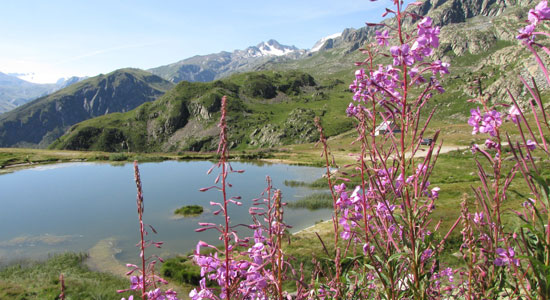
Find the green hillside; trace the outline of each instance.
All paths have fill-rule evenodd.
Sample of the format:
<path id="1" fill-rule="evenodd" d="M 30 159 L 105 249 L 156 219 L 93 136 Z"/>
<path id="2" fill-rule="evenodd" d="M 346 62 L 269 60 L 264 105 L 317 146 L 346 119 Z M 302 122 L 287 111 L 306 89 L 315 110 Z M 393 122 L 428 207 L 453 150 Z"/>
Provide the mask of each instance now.
<path id="1" fill-rule="evenodd" d="M 328 122 L 327 134 L 333 135 L 351 128 L 353 123 L 341 114 L 347 106 L 347 86 L 343 81 L 333 80 L 318 80 L 306 73 L 294 71 L 277 72 L 273 71 L 265 71 L 235 75 L 223 80 L 206 83 L 181 82 L 177 86 L 155 102 L 144 104 L 130 112 L 111 114 L 80 123 L 71 128 L 68 133 L 52 144 L 51 148 L 61 149 L 117 151 L 125 150 L 149 152 L 154 151 L 173 151 L 188 150 L 199 151 L 214 150 L 217 146 L 217 121 L 219 117 L 220 102 L 222 95 L 227 95 L 229 100 L 229 112 L 230 140 L 236 149 L 269 147 L 287 144 L 296 144 L 317 141 L 318 134 L 313 122 L 313 116 L 319 116 Z"/>
<path id="2" fill-rule="evenodd" d="M 136 69 L 121 69 L 105 75 L 101 75 L 84 80 L 47 96 L 32 101 L 0 116 L 0 147 L 46 147 L 58 137 L 62 135 L 70 126 L 87 119 L 111 113 L 128 111 L 145 102 L 153 101 L 173 86 L 173 84 L 147 72 Z"/>

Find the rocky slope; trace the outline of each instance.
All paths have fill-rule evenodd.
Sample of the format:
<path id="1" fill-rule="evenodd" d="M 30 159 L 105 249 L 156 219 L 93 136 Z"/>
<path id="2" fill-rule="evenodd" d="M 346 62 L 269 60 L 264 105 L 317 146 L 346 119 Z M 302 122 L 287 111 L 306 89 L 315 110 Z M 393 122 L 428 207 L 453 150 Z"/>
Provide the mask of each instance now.
<path id="1" fill-rule="evenodd" d="M 464 121 L 468 110 L 466 100 L 476 96 L 475 89 L 471 89 L 472 83 L 480 78 L 483 91 L 487 97 L 500 101 L 509 101 L 506 90 L 507 88 L 524 103 L 528 100 L 520 97 L 527 94 L 518 78 L 520 74 L 527 78 L 534 77 L 543 89 L 549 89 L 530 53 L 515 38 L 520 28 L 524 27 L 528 10 L 536 5 L 539 0 L 424 0 L 422 5 L 411 9 L 413 13 L 432 17 L 435 24 L 441 26 L 441 45 L 439 51 L 435 54 L 436 58 L 451 63 L 450 74 L 443 83 L 448 93 L 434 97 L 442 115 L 451 115 L 450 122 Z M 339 35 L 334 35 L 317 46 L 319 50 L 297 60 L 271 60 L 257 67 L 256 70 L 275 70 L 298 69 L 324 77 L 339 76 L 343 79 L 342 74 L 352 75 L 355 68 L 351 62 L 361 61 L 366 57 L 356 50 L 374 42 L 374 32 L 378 27 L 364 27 L 359 29 L 346 29 Z M 408 22 L 408 30 L 413 31 L 416 25 Z"/>
<path id="2" fill-rule="evenodd" d="M 222 52 L 214 54 L 196 56 L 171 64 L 151 69 L 149 71 L 165 79 L 175 83 L 182 81 L 196 81 L 203 82 L 212 81 L 229 75 L 235 73 L 249 71 L 253 69 L 257 66 L 275 57 L 284 57 L 295 58 L 302 55 L 306 52 L 293 46 L 282 45 L 274 40 L 270 40 L 243 50 L 236 50 L 233 52 Z"/>
<path id="3" fill-rule="evenodd" d="M 65 132 L 70 126 L 87 119 L 111 113 L 128 111 L 145 102 L 153 101 L 172 87 L 173 84 L 147 72 L 135 69 L 121 69 L 108 74 L 90 78 L 67 87 L 52 94 L 33 101 L 4 114 L 0 115 L 0 147 L 12 147 L 16 146 L 33 147 L 45 147 Z"/>

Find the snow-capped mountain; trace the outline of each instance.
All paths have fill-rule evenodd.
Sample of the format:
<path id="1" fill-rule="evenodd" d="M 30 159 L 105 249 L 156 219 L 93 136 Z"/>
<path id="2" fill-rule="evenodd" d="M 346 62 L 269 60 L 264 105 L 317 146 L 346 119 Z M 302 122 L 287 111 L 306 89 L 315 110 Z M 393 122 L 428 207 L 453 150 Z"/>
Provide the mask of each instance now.
<path id="1" fill-rule="evenodd" d="M 323 48 L 327 42 L 327 41 L 335 39 L 341 36 L 342 36 L 342 32 L 338 33 L 337 33 L 324 37 L 315 43 L 315 45 L 308 51 L 311 52 L 317 52 Z"/>
<path id="2" fill-rule="evenodd" d="M 196 56 L 171 64 L 155 68 L 149 70 L 154 74 L 176 83 L 182 81 L 210 81 L 235 73 L 249 71 L 254 69 L 258 66 L 272 59 L 285 57 L 294 58 L 304 55 L 307 52 L 294 46 L 283 45 L 272 39 L 266 42 L 262 42 L 255 46 L 249 47 L 243 50 L 236 50 L 232 52 L 223 52 L 207 55 Z"/>
<path id="3" fill-rule="evenodd" d="M 296 51 L 300 50 L 294 46 L 288 46 L 282 45 L 275 40 L 272 39 L 267 42 L 263 42 L 256 46 L 259 50 L 262 56 L 283 56 L 295 51 Z"/>
<path id="4" fill-rule="evenodd" d="M 249 47 L 244 50 L 237 50 L 233 52 L 235 57 L 248 58 L 266 57 L 273 56 L 282 56 L 301 51 L 296 46 L 290 46 L 282 45 L 275 40 L 271 39 L 271 40 L 257 44 L 259 45 Z"/>

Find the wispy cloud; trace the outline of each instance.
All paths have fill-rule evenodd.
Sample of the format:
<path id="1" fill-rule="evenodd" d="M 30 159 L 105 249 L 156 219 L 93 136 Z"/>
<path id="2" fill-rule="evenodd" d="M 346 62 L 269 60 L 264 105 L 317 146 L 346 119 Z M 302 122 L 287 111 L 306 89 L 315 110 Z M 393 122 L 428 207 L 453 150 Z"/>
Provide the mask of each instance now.
<path id="1" fill-rule="evenodd" d="M 102 49 L 95 50 L 90 52 L 79 55 L 58 61 L 53 64 L 55 65 L 59 65 L 77 61 L 88 58 L 109 53 L 118 52 L 124 50 L 149 47 L 156 46 L 162 44 L 162 42 L 156 42 L 152 43 L 130 44 L 123 45 Z"/>
<path id="2" fill-rule="evenodd" d="M 360 12 L 379 11 L 385 6 L 385 3 L 376 2 L 356 1 L 347 0 L 349 1 L 319 1 L 312 5 L 311 2 L 304 3 L 303 1 L 289 2 L 285 6 L 278 3 L 268 4 L 264 5 L 266 9 L 259 10 L 252 7 L 245 9 L 238 9 L 236 12 L 249 15 L 262 16 L 272 18 L 279 18 L 287 20 L 300 21 L 308 21 L 325 18 L 334 17 L 340 17 L 351 14 Z"/>

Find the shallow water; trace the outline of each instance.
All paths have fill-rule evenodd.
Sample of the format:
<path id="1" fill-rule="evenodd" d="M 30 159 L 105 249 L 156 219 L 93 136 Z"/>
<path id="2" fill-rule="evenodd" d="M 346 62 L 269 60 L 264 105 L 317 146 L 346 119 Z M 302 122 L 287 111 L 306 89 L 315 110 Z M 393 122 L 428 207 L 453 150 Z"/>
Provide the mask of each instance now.
<path id="1" fill-rule="evenodd" d="M 138 258 L 138 251 L 135 245 L 139 240 L 135 185 L 132 164 L 117 165 L 88 163 L 73 163 L 52 165 L 23 170 L 0 176 L 0 263 L 27 258 L 40 259 L 57 252 L 72 251 L 87 251 L 101 240 L 113 237 L 120 252 L 116 256 L 123 262 L 135 262 Z M 194 232 L 198 222 L 223 223 L 222 216 L 212 216 L 215 207 L 209 205 L 209 201 L 220 201 L 221 193 L 214 190 L 199 193 L 199 188 L 211 186 L 217 175 L 216 168 L 210 176 L 205 173 L 212 166 L 212 162 L 184 162 L 168 161 L 159 163 L 140 163 L 145 205 L 144 222 L 154 226 L 159 234 L 147 236 L 157 241 L 164 241 L 164 246 L 156 253 L 166 256 L 192 251 L 199 239 L 218 245 L 217 232 L 213 231 L 198 233 Z M 284 202 L 294 201 L 314 191 L 304 187 L 288 187 L 283 184 L 284 180 L 313 181 L 321 176 L 323 169 L 279 164 L 232 163 L 233 169 L 245 169 L 245 174 L 229 174 L 229 182 L 233 184 L 228 196 L 242 196 L 243 207 L 230 206 L 232 225 L 252 223 L 248 211 L 252 198 L 258 198 L 266 186 L 266 175 L 272 176 L 274 188 L 281 188 Z M 284 218 L 288 224 L 294 226 L 293 232 L 330 217 L 330 210 L 311 211 L 304 209 L 286 209 Z M 201 216 L 188 218 L 174 218 L 173 211 L 180 206 L 193 204 L 202 205 L 206 210 Z"/>

